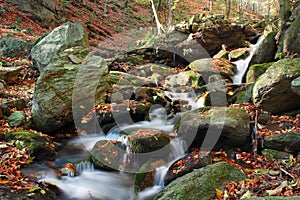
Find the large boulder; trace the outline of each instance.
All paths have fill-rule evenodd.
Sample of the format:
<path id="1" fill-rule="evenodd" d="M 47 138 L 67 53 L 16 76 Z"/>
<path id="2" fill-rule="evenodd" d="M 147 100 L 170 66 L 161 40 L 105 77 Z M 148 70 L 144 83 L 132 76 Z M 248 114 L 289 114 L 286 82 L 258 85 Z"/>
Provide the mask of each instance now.
<path id="1" fill-rule="evenodd" d="M 55 155 L 56 155 L 55 150 L 55 143 L 46 137 L 44 137 L 37 133 L 29 131 L 25 131 L 22 130 L 18 131 L 13 131 L 6 134 L 5 135 L 4 139 L 7 141 L 14 141 L 15 144 L 17 148 L 27 148 L 28 150 L 29 155 L 33 158 L 38 161 L 41 160 L 49 160 L 54 159 Z"/>
<path id="2" fill-rule="evenodd" d="M 33 60 L 35 65 L 40 71 L 44 71 L 44 67 L 48 65 L 53 59 L 53 58 L 66 49 L 73 47 L 78 46 L 88 47 L 88 35 L 83 25 L 77 22 L 68 22 L 56 28 L 43 38 L 32 48 L 31 52 L 31 56 Z"/>
<path id="3" fill-rule="evenodd" d="M 294 20 L 286 31 L 285 31 L 283 40 L 284 44 L 283 49 L 285 56 L 295 56 L 299 57 L 300 55 L 300 46 L 298 45 L 300 42 L 300 36 L 299 38 L 300 30 L 300 16 L 297 16 L 295 20 Z"/>
<path id="4" fill-rule="evenodd" d="M 250 66 L 246 74 L 246 83 L 255 83 L 259 76 L 263 74 L 272 64 L 275 64 L 272 62 L 270 63 L 255 64 L 251 66 Z"/>
<path id="5" fill-rule="evenodd" d="M 56 19 L 58 19 L 58 13 L 59 9 L 55 2 L 51 0 L 38 0 L 34 1 L 28 0 L 16 0 L 12 2 L 15 6 L 16 5 L 19 10 L 23 11 L 23 14 L 39 24 L 44 27 L 49 27 L 55 24 L 56 23 Z"/>
<path id="6" fill-rule="evenodd" d="M 103 103 L 106 99 L 106 90 L 110 87 L 107 80 L 108 67 L 105 61 L 100 57 L 95 56 L 87 59 L 85 65 L 72 64 L 61 59 L 49 65 L 48 65 L 37 81 L 34 94 L 32 110 L 33 120 L 36 129 L 45 132 L 52 132 L 72 123 L 74 120 L 72 115 L 77 116 L 76 120 L 81 120 L 79 119 L 88 113 L 84 113 L 87 109 L 92 109 L 94 105 L 85 105 L 85 99 L 89 99 L 89 92 L 96 90 L 94 99 L 96 103 Z M 78 80 L 85 80 L 80 86 L 80 88 L 74 88 L 75 79 Z M 80 77 L 76 77 L 80 69 Z M 72 113 L 72 109 L 76 111 L 76 113 Z M 74 104 L 72 108 L 72 99 Z"/>
<path id="7" fill-rule="evenodd" d="M 243 172 L 229 164 L 224 162 L 218 162 L 220 163 L 213 164 L 200 169 L 196 169 L 192 172 L 182 177 L 178 178 L 172 182 L 159 193 L 155 198 L 157 200 L 166 200 L 170 199 L 175 200 L 187 199 L 192 200 L 204 200 L 211 199 L 215 197 L 216 188 L 222 187 L 226 182 L 233 181 L 238 181 L 246 179 L 247 177 Z"/>
<path id="8" fill-rule="evenodd" d="M 275 37 L 276 33 L 272 32 L 267 35 L 259 45 L 257 49 L 255 50 L 254 54 L 249 63 L 249 66 L 256 64 L 258 64 L 272 62 L 274 59 L 277 48 L 276 45 L 276 41 Z"/>
<path id="9" fill-rule="evenodd" d="M 296 78 L 300 76 L 300 58 L 296 58 L 294 59 L 284 59 L 277 62 L 267 69 L 266 72 L 259 77 L 254 86 L 252 95 L 253 103 L 258 107 L 275 114 L 286 112 L 291 110 L 300 108 L 300 96 L 293 92 L 291 88 L 291 82 Z"/>
<path id="10" fill-rule="evenodd" d="M 0 54 L 1 56 L 10 57 L 25 57 L 29 55 L 31 47 L 31 43 L 26 41 L 19 38 L 10 38 L 4 37 L 4 38 L 0 40 Z"/>
<path id="11" fill-rule="evenodd" d="M 202 147 L 200 148 L 210 150 L 214 147 L 216 148 L 225 147 L 238 147 L 247 150 L 250 144 L 250 117 L 245 110 L 236 108 L 220 107 L 211 107 L 213 108 L 205 107 L 207 108 L 202 108 L 189 112 L 182 116 L 181 120 L 175 125 L 178 130 L 178 135 L 182 136 L 186 140 L 189 145 L 190 143 L 189 149 Z"/>

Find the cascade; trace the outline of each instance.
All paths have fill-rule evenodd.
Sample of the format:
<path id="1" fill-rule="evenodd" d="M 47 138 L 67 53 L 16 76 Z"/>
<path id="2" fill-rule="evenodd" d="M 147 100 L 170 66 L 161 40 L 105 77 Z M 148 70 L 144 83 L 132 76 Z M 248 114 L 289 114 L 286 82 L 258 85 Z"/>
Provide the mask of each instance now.
<path id="1" fill-rule="evenodd" d="M 236 84 L 241 84 L 242 82 L 242 80 L 245 74 L 246 73 L 249 66 L 248 66 L 255 52 L 255 51 L 263 40 L 264 38 L 264 36 L 261 36 L 258 40 L 256 44 L 250 45 L 249 56 L 248 55 L 245 59 L 241 59 L 234 62 L 231 62 L 235 64 L 237 68 L 237 72 L 235 76 L 233 78 L 233 83 Z"/>

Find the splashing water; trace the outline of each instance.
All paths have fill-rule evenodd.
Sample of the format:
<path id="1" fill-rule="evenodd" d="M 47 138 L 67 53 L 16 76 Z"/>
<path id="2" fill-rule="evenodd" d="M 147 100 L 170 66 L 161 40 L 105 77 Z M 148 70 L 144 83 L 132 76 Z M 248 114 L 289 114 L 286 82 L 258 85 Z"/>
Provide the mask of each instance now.
<path id="1" fill-rule="evenodd" d="M 237 67 L 237 72 L 235 76 L 233 78 L 233 83 L 236 84 L 241 84 L 243 79 L 243 77 L 247 71 L 248 67 L 249 64 L 255 52 L 255 51 L 264 39 L 264 36 L 261 36 L 258 40 L 256 44 L 252 45 L 250 45 L 250 53 L 248 57 L 244 59 L 243 59 L 233 62 Z"/>

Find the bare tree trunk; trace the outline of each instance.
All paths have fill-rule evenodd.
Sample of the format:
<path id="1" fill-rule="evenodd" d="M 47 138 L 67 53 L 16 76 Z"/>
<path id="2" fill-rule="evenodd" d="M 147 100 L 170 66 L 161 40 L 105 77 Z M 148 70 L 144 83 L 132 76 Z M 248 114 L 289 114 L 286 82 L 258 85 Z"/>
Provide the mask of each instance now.
<path id="1" fill-rule="evenodd" d="M 210 14 L 214 13 L 213 12 L 213 0 L 209 0 L 209 6 Z"/>
<path id="2" fill-rule="evenodd" d="M 172 19 L 173 15 L 173 0 L 169 0 L 168 5 L 168 11 L 169 9 L 168 18 L 168 30 L 171 30 L 173 23 L 173 17 Z"/>
<path id="3" fill-rule="evenodd" d="M 161 31 L 164 32 L 165 32 L 165 31 L 162 25 L 159 21 L 155 6 L 154 2 L 152 1 L 154 0 L 149 0 L 151 4 L 153 13 L 155 18 L 156 23 L 158 31 L 158 35 L 162 34 L 161 33 Z"/>
<path id="4" fill-rule="evenodd" d="M 231 0 L 225 0 L 226 6 L 226 19 L 229 19 L 230 15 L 231 7 Z"/>

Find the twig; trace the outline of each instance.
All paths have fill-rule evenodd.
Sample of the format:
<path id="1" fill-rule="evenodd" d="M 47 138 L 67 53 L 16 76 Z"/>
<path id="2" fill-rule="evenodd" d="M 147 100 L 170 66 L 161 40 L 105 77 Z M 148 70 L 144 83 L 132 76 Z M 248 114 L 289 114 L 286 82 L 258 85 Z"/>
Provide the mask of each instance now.
<path id="1" fill-rule="evenodd" d="M 258 145 L 258 135 L 257 131 L 258 117 L 259 113 L 258 110 L 256 110 L 255 115 L 255 119 L 253 128 L 252 133 L 252 140 L 253 150 L 253 154 L 255 162 L 257 161 L 257 151 L 258 147 L 257 149 Z"/>

